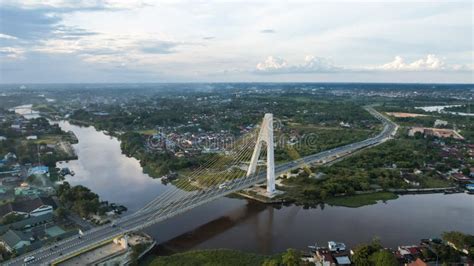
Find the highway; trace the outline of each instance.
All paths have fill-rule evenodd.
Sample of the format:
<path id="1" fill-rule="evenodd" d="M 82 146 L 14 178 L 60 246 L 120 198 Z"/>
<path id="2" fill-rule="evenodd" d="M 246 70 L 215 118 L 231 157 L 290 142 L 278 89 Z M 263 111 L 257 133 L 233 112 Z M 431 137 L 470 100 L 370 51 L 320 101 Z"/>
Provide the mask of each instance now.
<path id="1" fill-rule="evenodd" d="M 140 230 L 154 224 L 170 218 L 224 196 L 249 187 L 258 183 L 265 181 L 266 176 L 265 170 L 261 173 L 252 177 L 244 177 L 227 182 L 225 187 L 214 186 L 195 192 L 187 194 L 174 201 L 168 201 L 156 204 L 148 208 L 123 217 L 110 224 L 97 227 L 87 231 L 81 236 L 79 235 L 62 240 L 52 245 L 46 246 L 23 255 L 6 262 L 5 265 L 25 265 L 24 258 L 34 255 L 35 259 L 25 264 L 39 265 L 47 265 L 62 258 L 66 258 L 80 251 L 116 237 L 128 232 Z M 396 133 L 398 126 L 394 123 L 380 114 L 370 107 L 366 107 L 366 110 L 383 123 L 383 129 L 377 136 L 358 142 L 335 148 L 315 154 L 290 162 L 275 166 L 275 175 L 277 176 L 298 167 L 303 163 L 308 164 L 319 162 L 323 163 L 334 159 L 339 158 L 361 149 L 379 144 L 389 139 Z"/>

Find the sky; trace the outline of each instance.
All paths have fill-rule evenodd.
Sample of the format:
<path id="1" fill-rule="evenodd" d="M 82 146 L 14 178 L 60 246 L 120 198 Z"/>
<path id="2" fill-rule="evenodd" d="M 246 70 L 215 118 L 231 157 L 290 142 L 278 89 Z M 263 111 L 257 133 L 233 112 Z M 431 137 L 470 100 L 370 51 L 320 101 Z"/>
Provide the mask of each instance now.
<path id="1" fill-rule="evenodd" d="M 472 1 L 389 1 L 297 1 L 180 0 L 144 1 L 120 0 L 21 0 L 0 0 L 0 83 L 166 82 L 363 82 L 474 83 L 474 5 Z"/>

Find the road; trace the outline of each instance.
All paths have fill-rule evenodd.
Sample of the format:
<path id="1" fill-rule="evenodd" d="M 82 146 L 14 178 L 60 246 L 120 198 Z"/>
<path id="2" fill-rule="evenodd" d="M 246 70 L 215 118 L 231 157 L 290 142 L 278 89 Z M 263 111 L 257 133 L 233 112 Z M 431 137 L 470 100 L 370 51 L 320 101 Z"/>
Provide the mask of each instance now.
<path id="1" fill-rule="evenodd" d="M 244 177 L 227 182 L 226 187 L 222 188 L 215 186 L 193 193 L 189 193 L 175 201 L 159 203 L 149 208 L 126 216 L 117 220 L 112 224 L 97 227 L 85 232 L 82 236 L 75 236 L 55 243 L 55 245 L 46 246 L 6 262 L 5 265 L 24 265 L 23 260 L 29 256 L 34 256 L 36 259 L 26 264 L 42 265 L 46 265 L 58 260 L 58 259 L 67 257 L 87 248 L 121 235 L 128 232 L 140 230 L 149 226 L 185 212 L 196 207 L 207 203 L 216 199 L 265 181 L 266 173 L 264 172 L 252 177 Z M 398 126 L 380 114 L 370 107 L 366 107 L 366 110 L 383 123 L 383 129 L 377 136 L 358 142 L 335 148 L 276 166 L 275 171 L 276 176 L 280 175 L 300 166 L 303 163 L 309 164 L 322 161 L 327 161 L 344 156 L 361 149 L 379 144 L 389 139 L 396 133 Z"/>

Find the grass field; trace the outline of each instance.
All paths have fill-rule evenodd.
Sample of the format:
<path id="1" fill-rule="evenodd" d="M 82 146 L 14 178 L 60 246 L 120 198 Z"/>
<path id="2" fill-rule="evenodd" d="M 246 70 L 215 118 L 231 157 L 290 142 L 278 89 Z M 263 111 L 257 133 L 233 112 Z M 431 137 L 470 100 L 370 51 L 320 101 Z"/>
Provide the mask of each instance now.
<path id="1" fill-rule="evenodd" d="M 421 181 L 422 186 L 426 188 L 437 188 L 448 187 L 453 186 L 453 183 L 450 181 L 445 179 L 430 177 L 425 177 L 427 178 L 423 178 Z"/>
<path id="2" fill-rule="evenodd" d="M 374 193 L 364 194 L 351 196 L 341 197 L 335 197 L 324 200 L 326 204 L 338 206 L 350 207 L 354 208 L 359 207 L 366 205 L 370 205 L 375 204 L 379 201 L 384 201 L 396 199 L 399 197 L 395 194 L 390 192 L 378 192 Z"/>
<path id="3" fill-rule="evenodd" d="M 190 251 L 169 256 L 163 256 L 157 257 L 149 261 L 145 261 L 141 264 L 145 265 L 156 266 L 200 265 L 217 266 L 224 265 L 229 266 L 252 265 L 261 266 L 265 259 L 267 259 L 271 257 L 257 254 L 249 253 L 234 250 L 218 249 L 216 250 L 208 250 Z"/>

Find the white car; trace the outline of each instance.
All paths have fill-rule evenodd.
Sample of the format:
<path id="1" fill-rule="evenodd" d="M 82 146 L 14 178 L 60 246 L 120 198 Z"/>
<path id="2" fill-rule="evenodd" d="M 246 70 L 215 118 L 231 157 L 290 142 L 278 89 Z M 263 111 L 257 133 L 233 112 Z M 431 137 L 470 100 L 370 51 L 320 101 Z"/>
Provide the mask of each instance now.
<path id="1" fill-rule="evenodd" d="M 35 258 L 34 256 L 29 256 L 24 259 L 24 263 L 27 263 L 32 261 L 36 259 Z"/>
<path id="2" fill-rule="evenodd" d="M 219 189 L 229 188 L 228 187 L 226 183 L 222 184 L 220 184 L 219 187 Z"/>

